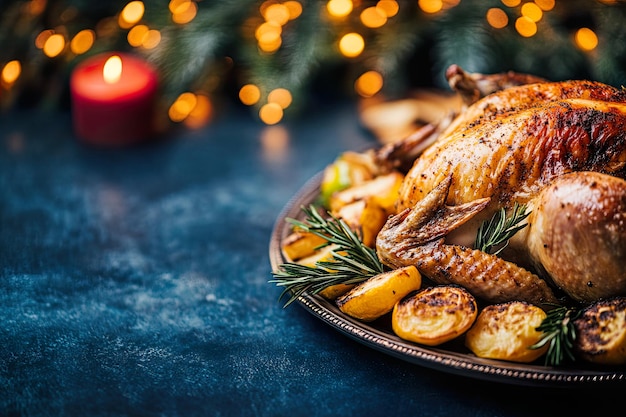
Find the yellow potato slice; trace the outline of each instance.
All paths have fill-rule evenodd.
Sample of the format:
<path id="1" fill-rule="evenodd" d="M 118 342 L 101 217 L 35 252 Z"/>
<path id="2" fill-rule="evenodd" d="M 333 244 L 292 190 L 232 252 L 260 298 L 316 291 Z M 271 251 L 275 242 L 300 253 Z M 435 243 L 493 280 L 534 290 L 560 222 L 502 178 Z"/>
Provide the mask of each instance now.
<path id="1" fill-rule="evenodd" d="M 324 247 L 315 251 L 310 255 L 299 259 L 295 262 L 299 264 L 314 267 L 318 261 L 328 261 L 332 259 L 332 251 L 337 249 L 337 246 L 333 244 L 325 246 Z"/>
<path id="2" fill-rule="evenodd" d="M 615 365 L 626 364 L 626 297 L 620 297 L 596 302 L 587 307 L 574 322 L 576 329 L 577 338 L 575 344 L 578 354 L 585 360 L 593 363 Z"/>
<path id="3" fill-rule="evenodd" d="M 301 259 L 295 262 L 304 265 L 314 267 L 318 261 L 327 261 L 332 259 L 332 251 L 336 249 L 337 245 L 328 245 L 316 251 L 311 255 Z M 333 301 L 338 297 L 346 293 L 357 285 L 355 284 L 337 284 L 326 287 L 317 293 L 326 299 Z"/>
<path id="4" fill-rule="evenodd" d="M 387 213 L 393 213 L 395 203 L 398 197 L 398 192 L 404 177 L 400 172 L 392 172 L 391 173 L 378 176 L 373 179 L 334 193 L 330 198 L 329 205 L 332 212 L 335 212 L 345 205 L 363 199 L 370 198 L 374 198 L 379 205 L 384 208 Z"/>
<path id="5" fill-rule="evenodd" d="M 472 328 L 465 335 L 465 345 L 478 357 L 526 363 L 533 362 L 544 354 L 548 350 L 548 345 L 535 349 L 529 348 L 541 339 L 542 333 L 536 329 L 546 317 L 545 311 L 534 305 L 519 300 L 487 306 L 482 310 Z"/>
<path id="6" fill-rule="evenodd" d="M 372 321 L 390 312 L 398 301 L 413 291 L 418 290 L 421 285 L 421 276 L 417 269 L 413 266 L 408 266 L 379 274 L 359 284 L 347 293 L 337 299 L 336 303 L 341 311 L 350 316 L 363 321 Z"/>
<path id="7" fill-rule="evenodd" d="M 374 247 L 376 237 L 384 225 L 388 217 L 386 210 L 373 199 L 369 198 L 367 199 L 359 200 L 341 207 L 334 215 L 339 218 L 345 221 L 348 226 L 353 230 L 357 231 L 363 243 L 369 247 Z"/>
<path id="8" fill-rule="evenodd" d="M 400 338 L 421 344 L 435 346 L 454 339 L 467 331 L 473 324 L 477 316 L 477 304 L 475 299 L 468 291 L 461 287 L 444 285 L 427 288 L 412 296 L 402 300 L 395 305 L 392 315 L 392 329 Z"/>
<path id="9" fill-rule="evenodd" d="M 315 254 L 317 248 L 326 242 L 325 239 L 312 233 L 301 231 L 295 231 L 289 235 L 283 240 L 282 247 L 283 254 L 288 260 L 295 261 Z"/>
<path id="10" fill-rule="evenodd" d="M 356 284 L 337 284 L 326 287 L 318 293 L 324 298 L 331 301 L 335 300 L 339 297 L 345 294 L 356 286 Z"/>

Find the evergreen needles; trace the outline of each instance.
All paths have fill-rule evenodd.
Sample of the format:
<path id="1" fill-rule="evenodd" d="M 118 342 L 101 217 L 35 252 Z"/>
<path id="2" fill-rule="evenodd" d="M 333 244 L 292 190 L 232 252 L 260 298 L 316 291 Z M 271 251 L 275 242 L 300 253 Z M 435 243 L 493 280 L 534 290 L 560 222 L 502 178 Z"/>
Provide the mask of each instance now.
<path id="1" fill-rule="evenodd" d="M 575 361 L 574 350 L 574 344 L 576 337 L 576 330 L 573 322 L 580 313 L 578 309 L 561 306 L 553 309 L 547 313 L 547 316 L 537 330 L 543 332 L 543 335 L 539 342 L 530 347 L 533 349 L 537 349 L 549 344 L 545 359 L 545 364 L 555 366 L 562 365 L 566 360 Z"/>
<path id="2" fill-rule="evenodd" d="M 528 224 L 520 224 L 523 220 L 527 218 L 530 212 L 526 213 L 526 205 L 519 205 L 515 202 L 512 214 L 507 218 L 505 209 L 503 208 L 494 214 L 490 220 L 482 223 L 478 231 L 474 247 L 479 250 L 496 255 L 502 251 L 507 245 L 510 238 L 516 233 Z M 494 247 L 499 249 L 494 251 Z"/>
<path id="3" fill-rule="evenodd" d="M 358 235 L 342 220 L 335 217 L 328 213 L 330 217 L 326 219 L 318 211 L 313 204 L 308 207 L 301 207 L 306 216 L 304 221 L 292 219 L 286 219 L 300 230 L 318 235 L 326 240 L 326 244 L 321 246 L 335 245 L 331 253 L 333 259 L 326 261 L 318 261 L 314 267 L 291 262 L 280 265 L 277 271 L 272 272 L 274 279 L 269 281 L 284 289 L 279 298 L 290 296 L 284 307 L 289 305 L 305 292 L 315 294 L 330 286 L 338 284 L 353 284 L 361 282 L 384 271 L 386 267 L 378 260 L 375 250 L 363 244 Z"/>

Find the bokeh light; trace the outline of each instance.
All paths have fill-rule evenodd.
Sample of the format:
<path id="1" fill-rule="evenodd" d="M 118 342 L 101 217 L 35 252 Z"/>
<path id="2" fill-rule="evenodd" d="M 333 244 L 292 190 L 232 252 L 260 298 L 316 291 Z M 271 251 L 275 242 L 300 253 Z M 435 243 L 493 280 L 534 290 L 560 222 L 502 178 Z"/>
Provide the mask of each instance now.
<path id="1" fill-rule="evenodd" d="M 373 70 L 364 73 L 356 80 L 355 85 L 355 90 L 360 96 L 365 97 L 370 97 L 374 95 L 379 92 L 382 88 L 383 84 L 383 79 L 382 75 L 378 72 Z"/>
<path id="2" fill-rule="evenodd" d="M 184 121 L 184 125 L 189 128 L 196 129 L 204 126 L 208 124 L 212 118 L 213 114 L 213 105 L 209 97 L 205 94 L 195 94 L 195 104 Z"/>
<path id="3" fill-rule="evenodd" d="M 489 25 L 497 29 L 502 29 L 508 25 L 508 17 L 505 11 L 499 8 L 490 8 L 487 12 L 486 19 Z"/>
<path id="4" fill-rule="evenodd" d="M 385 14 L 389 18 L 393 17 L 398 13 L 399 9 L 399 5 L 397 1 L 393 0 L 381 0 L 377 2 L 375 7 Z"/>
<path id="5" fill-rule="evenodd" d="M 239 98 L 242 103 L 246 105 L 251 106 L 255 104 L 260 100 L 261 94 L 260 89 L 256 85 L 250 84 L 245 84 L 239 91 Z"/>
<path id="6" fill-rule="evenodd" d="M 43 46 L 43 51 L 46 56 L 53 58 L 59 55 L 65 49 L 66 43 L 65 38 L 62 34 L 54 33 L 47 38 Z"/>
<path id="7" fill-rule="evenodd" d="M 348 15 L 352 12 L 354 6 L 352 0 L 330 0 L 327 4 L 327 10 L 329 14 L 333 17 L 339 18 L 344 17 Z"/>
<path id="8" fill-rule="evenodd" d="M 181 122 L 187 118 L 193 110 L 197 103 L 197 99 L 196 95 L 190 92 L 185 92 L 180 94 L 177 98 L 171 105 L 169 109 L 168 114 L 169 118 L 174 122 Z"/>
<path id="9" fill-rule="evenodd" d="M 555 0 L 535 0 L 534 3 L 538 6 L 544 11 L 549 11 L 553 9 L 555 5 Z"/>
<path id="10" fill-rule="evenodd" d="M 537 32 L 537 24 L 526 16 L 522 16 L 517 19 L 516 18 L 515 27 L 519 34 L 524 37 L 530 37 L 534 36 Z"/>
<path id="11" fill-rule="evenodd" d="M 539 6 L 534 3 L 529 2 L 523 4 L 521 8 L 521 14 L 534 22 L 538 22 L 542 19 L 543 15 L 543 11 Z"/>
<path id="12" fill-rule="evenodd" d="M 360 34 L 356 33 L 348 33 L 341 38 L 339 42 L 339 47 L 340 51 L 345 57 L 352 58 L 359 56 L 363 52 L 365 45 L 364 39 Z"/>
<path id="13" fill-rule="evenodd" d="M 580 28 L 575 35 L 575 42 L 577 46 L 581 49 L 585 51 L 590 51 L 596 48 L 598 44 L 598 38 L 594 31 L 588 28 Z"/>
<path id="14" fill-rule="evenodd" d="M 283 110 L 281 106 L 276 103 L 267 103 L 260 108 L 259 112 L 259 116 L 262 122 L 268 125 L 273 125 L 281 121 L 283 117 Z"/>
<path id="15" fill-rule="evenodd" d="M 78 55 L 86 53 L 93 46 L 95 39 L 95 31 L 88 29 L 84 29 L 76 34 L 72 39 L 70 43 L 70 49 L 74 54 Z"/>
<path id="16" fill-rule="evenodd" d="M 134 47 L 138 47 L 142 45 L 147 36 L 149 29 L 146 25 L 136 25 L 129 31 L 127 35 L 127 39 L 129 44 Z"/>
<path id="17" fill-rule="evenodd" d="M 387 16 L 384 11 L 381 10 L 376 7 L 368 7 L 361 12 L 360 19 L 364 26 L 371 28 L 378 28 L 383 26 L 387 21 Z"/>
<path id="18" fill-rule="evenodd" d="M 271 91 L 268 95 L 268 103 L 275 103 L 279 105 L 283 109 L 289 107 L 292 102 L 292 96 L 290 92 L 286 89 L 282 88 L 278 88 Z"/>
<path id="19" fill-rule="evenodd" d="M 197 5 L 194 1 L 187 0 L 179 1 L 173 0 L 170 4 L 170 10 L 172 14 L 172 22 L 183 25 L 188 23 L 192 21 L 197 15 Z"/>
<path id="20" fill-rule="evenodd" d="M 56 33 L 52 30 L 48 29 L 49 30 L 44 30 L 42 31 L 36 36 L 35 41 L 35 46 L 39 49 L 43 49 L 45 44 L 49 37 Z"/>
<path id="21" fill-rule="evenodd" d="M 279 25 L 285 25 L 289 21 L 290 17 L 290 13 L 288 8 L 283 4 L 275 3 L 270 5 L 264 9 L 262 14 L 266 21 L 275 23 Z"/>
<path id="22" fill-rule="evenodd" d="M 14 83 L 18 79 L 21 74 L 21 63 L 17 60 L 8 61 L 4 66 L 0 75 L 2 82 L 9 85 Z"/>
<path id="23" fill-rule="evenodd" d="M 144 38 L 141 46 L 146 49 L 152 49 L 158 46 L 161 40 L 161 32 L 155 29 L 149 29 Z"/>
<path id="24" fill-rule="evenodd" d="M 119 15 L 118 23 L 120 27 L 126 29 L 131 27 L 142 19 L 145 12 L 145 7 L 143 2 L 136 0 L 128 3 L 122 10 Z"/>
<path id="25" fill-rule="evenodd" d="M 289 13 L 289 20 L 293 20 L 299 17 L 302 13 L 302 6 L 300 2 L 294 0 L 290 0 L 283 3 L 284 5 L 287 9 Z"/>
<path id="26" fill-rule="evenodd" d="M 418 3 L 419 6 L 422 11 L 429 14 L 436 13 L 442 10 L 443 8 L 443 1 L 441 0 L 419 0 Z"/>

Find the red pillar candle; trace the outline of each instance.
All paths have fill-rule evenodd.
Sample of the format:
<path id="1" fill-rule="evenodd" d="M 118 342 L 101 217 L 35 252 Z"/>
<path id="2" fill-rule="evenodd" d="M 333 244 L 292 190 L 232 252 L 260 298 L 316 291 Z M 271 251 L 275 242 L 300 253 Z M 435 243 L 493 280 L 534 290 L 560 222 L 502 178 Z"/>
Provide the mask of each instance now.
<path id="1" fill-rule="evenodd" d="M 86 142 L 97 145 L 119 146 L 141 142 L 154 134 L 154 109 L 158 83 L 156 71 L 145 61 L 132 55 L 107 53 L 86 59 L 75 68 L 70 78 L 73 124 L 77 136 Z"/>

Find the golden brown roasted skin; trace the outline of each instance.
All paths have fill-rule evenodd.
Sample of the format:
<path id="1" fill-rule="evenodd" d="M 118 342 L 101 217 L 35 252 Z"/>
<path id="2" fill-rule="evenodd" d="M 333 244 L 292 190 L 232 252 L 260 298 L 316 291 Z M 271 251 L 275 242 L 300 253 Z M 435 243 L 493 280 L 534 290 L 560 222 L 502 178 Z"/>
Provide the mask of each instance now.
<path id="1" fill-rule="evenodd" d="M 513 202 L 526 203 L 555 178 L 568 172 L 585 171 L 601 172 L 622 178 L 626 177 L 626 104 L 578 99 L 568 99 L 548 103 L 487 121 L 462 127 L 446 137 L 441 138 L 423 153 L 406 176 L 400 190 L 396 206 L 398 212 L 417 203 L 446 176 L 452 175 L 453 180 L 446 204 L 456 205 L 487 197 L 491 199 L 490 206 L 450 236 L 449 241 L 470 246 L 475 235 L 478 225 L 502 207 L 511 207 Z"/>
<path id="2" fill-rule="evenodd" d="M 537 267 L 547 272 L 557 286 L 563 289 L 569 296 L 578 301 L 588 302 L 621 294 L 626 294 L 626 180 L 605 174 L 584 171 L 566 174 L 557 178 L 546 188 L 539 195 L 533 203 L 533 209 L 528 219 L 530 226 L 519 237 L 525 239 L 530 257 Z"/>
<path id="3" fill-rule="evenodd" d="M 565 174 L 580 173 L 580 178 L 571 180 L 586 182 L 595 172 L 619 179 L 626 179 L 626 91 L 590 81 L 568 81 L 557 83 L 538 83 L 513 87 L 490 95 L 471 105 L 416 161 L 405 177 L 396 206 L 397 219 L 391 219 L 379 237 L 379 257 L 389 265 L 415 264 L 422 273 L 438 282 L 444 282 L 449 271 L 455 271 L 455 278 L 449 281 L 467 287 L 473 284 L 475 295 L 493 301 L 500 287 L 505 294 L 501 298 L 521 299 L 534 303 L 554 298 L 550 290 L 543 293 L 545 282 L 537 283 L 538 276 L 527 269 L 553 281 L 574 299 L 588 301 L 613 295 L 626 294 L 625 241 L 624 187 L 618 182 L 602 179 L 605 194 L 591 198 L 589 193 L 579 193 L 569 209 L 570 222 L 563 221 L 558 209 L 562 203 L 557 192 L 546 195 L 550 203 L 537 203 L 543 190 Z M 497 257 L 475 253 L 471 248 L 479 225 L 502 208 L 510 209 L 514 203 L 527 204 L 537 211 L 534 221 L 555 225 L 550 231 L 531 225 L 520 237 L 516 236 L 502 255 L 507 260 L 517 262 L 528 255 L 533 246 L 532 263 L 520 272 L 524 278 L 517 282 L 518 265 L 509 265 Z M 431 192 L 446 181 L 450 182 L 444 203 L 438 211 L 438 221 L 444 220 L 453 209 L 480 201 L 482 207 L 445 230 L 428 237 L 422 230 L 420 239 L 412 238 L 409 230 L 424 227 L 417 221 L 404 219 L 416 217 L 415 210 L 422 210 Z M 546 237 L 563 245 L 558 251 L 541 248 Z M 598 265 L 591 262 L 594 256 L 600 256 Z M 584 245 L 581 236 L 590 236 Z M 585 268 L 592 270 L 584 274 L 578 273 Z M 540 293 L 534 294 L 534 287 L 541 289 Z M 599 255 L 593 253 L 599 250 L 607 252 Z M 582 289 L 586 284 L 594 290 Z"/>
<path id="4" fill-rule="evenodd" d="M 430 193 L 411 209 L 407 209 L 390 218 L 378 235 L 376 243 L 378 258 L 384 263 L 394 269 L 414 264 L 420 272 L 436 283 L 441 284 L 454 284 L 462 286 L 475 296 L 491 303 L 496 303 L 519 300 L 542 306 L 548 303 L 557 304 L 558 300 L 544 280 L 531 272 L 503 259 L 485 252 L 462 246 L 445 244 L 443 237 L 481 211 L 489 203 L 489 199 L 478 199 L 466 204 L 448 207 L 444 204 L 451 182 L 452 177 L 447 177 Z"/>

